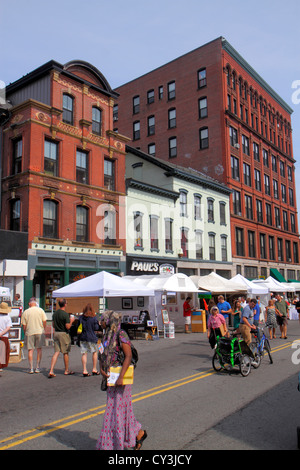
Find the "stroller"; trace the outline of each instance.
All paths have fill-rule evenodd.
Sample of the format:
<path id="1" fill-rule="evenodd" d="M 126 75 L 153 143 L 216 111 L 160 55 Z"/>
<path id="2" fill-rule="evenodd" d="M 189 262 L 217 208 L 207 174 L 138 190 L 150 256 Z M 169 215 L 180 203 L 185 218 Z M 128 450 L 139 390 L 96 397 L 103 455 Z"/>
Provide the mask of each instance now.
<path id="1" fill-rule="evenodd" d="M 236 337 L 229 337 L 231 338 L 217 336 L 216 348 L 212 359 L 212 363 L 214 370 L 218 372 L 224 370 L 232 371 L 237 368 L 238 368 L 242 376 L 247 377 L 251 371 L 251 367 L 255 358 L 252 352 L 243 339 L 240 339 Z"/>

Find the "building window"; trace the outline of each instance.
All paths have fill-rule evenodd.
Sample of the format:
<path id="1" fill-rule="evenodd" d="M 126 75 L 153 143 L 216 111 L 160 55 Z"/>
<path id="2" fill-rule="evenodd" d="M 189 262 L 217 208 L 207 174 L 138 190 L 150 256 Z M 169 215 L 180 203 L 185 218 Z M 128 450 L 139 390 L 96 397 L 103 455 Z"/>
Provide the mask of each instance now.
<path id="1" fill-rule="evenodd" d="M 235 215 L 241 216 L 241 196 L 239 191 L 234 190 L 232 194 L 233 200 L 233 211 Z"/>
<path id="2" fill-rule="evenodd" d="M 154 102 L 154 90 L 152 89 L 151 91 L 150 89 L 147 93 L 147 103 L 150 104 Z"/>
<path id="3" fill-rule="evenodd" d="M 261 174 L 259 170 L 255 169 L 254 170 L 255 184 L 255 188 L 257 191 L 261 191 Z"/>
<path id="4" fill-rule="evenodd" d="M 168 83 L 168 100 L 172 100 L 176 98 L 176 92 L 175 81 Z"/>
<path id="5" fill-rule="evenodd" d="M 289 188 L 289 204 L 292 206 L 294 206 L 294 192 L 292 188 Z"/>
<path id="6" fill-rule="evenodd" d="M 155 250 L 158 251 L 159 249 L 159 245 L 158 226 L 158 217 L 156 216 L 150 215 L 150 246 L 151 250 Z"/>
<path id="7" fill-rule="evenodd" d="M 173 250 L 173 220 L 171 219 L 165 219 L 165 251 L 168 252 L 172 252 Z"/>
<path id="8" fill-rule="evenodd" d="M 216 258 L 215 241 L 215 234 L 211 233 L 208 234 L 209 238 L 209 260 L 215 260 Z"/>
<path id="9" fill-rule="evenodd" d="M 108 210 L 104 212 L 104 244 L 111 245 L 115 245 L 116 243 L 116 214 L 114 210 Z"/>
<path id="10" fill-rule="evenodd" d="M 137 140 L 140 139 L 140 123 L 141 122 L 137 121 L 133 123 L 133 140 Z"/>
<path id="11" fill-rule="evenodd" d="M 275 243 L 274 238 L 273 236 L 269 236 L 269 259 L 271 260 L 275 260 Z"/>
<path id="12" fill-rule="evenodd" d="M 102 135 L 102 112 L 99 108 L 95 107 L 93 107 L 92 110 L 92 133 L 99 135 Z"/>
<path id="13" fill-rule="evenodd" d="M 237 157 L 233 156 L 231 156 L 231 177 L 237 181 L 241 180 L 240 179 L 240 175 L 239 160 Z"/>
<path id="14" fill-rule="evenodd" d="M 109 190 L 114 191 L 115 189 L 115 161 L 113 160 L 104 159 L 104 187 Z"/>
<path id="15" fill-rule="evenodd" d="M 265 206 L 266 210 L 266 222 L 268 225 L 272 225 L 272 214 L 271 205 L 268 203 L 267 202 Z"/>
<path id="16" fill-rule="evenodd" d="M 202 97 L 204 98 L 200 98 L 198 104 L 199 102 L 199 110 L 198 108 L 199 115 L 199 119 L 206 118 L 208 116 L 207 99 L 206 97 Z"/>
<path id="17" fill-rule="evenodd" d="M 168 123 L 169 129 L 177 127 L 176 126 L 176 110 L 177 109 L 173 108 L 169 110 L 168 111 Z"/>
<path id="18" fill-rule="evenodd" d="M 16 231 L 20 231 L 20 200 L 18 199 L 16 200 L 12 200 L 10 204 L 11 213 L 10 220 L 10 230 Z"/>
<path id="19" fill-rule="evenodd" d="M 169 138 L 169 158 L 177 157 L 177 139 L 176 137 L 173 137 Z"/>
<path id="20" fill-rule="evenodd" d="M 287 240 L 285 241 L 286 251 L 286 260 L 287 262 L 291 262 L 292 261 L 291 256 L 291 244 L 289 240 Z"/>
<path id="21" fill-rule="evenodd" d="M 296 233 L 295 215 L 292 212 L 290 215 L 291 231 L 294 233 Z"/>
<path id="22" fill-rule="evenodd" d="M 236 129 L 230 126 L 229 128 L 230 140 L 230 145 L 232 146 L 236 146 L 238 143 L 238 133 Z"/>
<path id="23" fill-rule="evenodd" d="M 154 135 L 155 133 L 155 118 L 154 116 L 150 116 L 149 118 L 148 116 L 148 136 Z"/>
<path id="24" fill-rule="evenodd" d="M 284 261 L 283 254 L 283 240 L 280 238 L 278 238 L 277 241 L 277 249 L 278 257 L 278 261 Z"/>
<path id="25" fill-rule="evenodd" d="M 248 253 L 250 258 L 256 258 L 256 254 L 255 237 L 255 232 L 251 231 L 248 231 Z"/>
<path id="26" fill-rule="evenodd" d="M 185 191 L 180 191 L 180 216 L 188 217 L 187 216 L 187 192 Z"/>
<path id="27" fill-rule="evenodd" d="M 118 121 L 118 106 L 116 103 L 113 107 L 113 122 Z"/>
<path id="28" fill-rule="evenodd" d="M 206 68 L 205 68 L 198 70 L 198 88 L 202 88 L 206 86 L 207 85 L 207 81 Z"/>
<path id="29" fill-rule="evenodd" d="M 203 259 L 203 234 L 201 231 L 197 230 L 196 232 L 195 230 L 195 243 L 196 259 Z"/>
<path id="30" fill-rule="evenodd" d="M 287 201 L 286 186 L 283 184 L 281 184 L 281 196 L 282 202 L 286 203 Z"/>
<path id="31" fill-rule="evenodd" d="M 208 222 L 214 222 L 214 200 L 212 199 L 208 199 L 207 202 L 207 211 Z"/>
<path id="32" fill-rule="evenodd" d="M 163 86 L 159 86 L 158 91 L 159 100 L 162 100 L 163 98 Z"/>
<path id="33" fill-rule="evenodd" d="M 134 247 L 137 248 L 143 248 L 143 237 L 142 228 L 143 214 L 139 212 L 135 212 L 137 213 L 134 213 Z"/>
<path id="34" fill-rule="evenodd" d="M 244 135 L 242 135 L 242 145 L 243 153 L 247 155 L 250 155 L 249 142 L 249 138 Z"/>
<path id="35" fill-rule="evenodd" d="M 50 175 L 57 176 L 58 176 L 58 143 L 47 140 L 45 140 L 44 145 L 44 169 L 45 173 Z"/>
<path id="36" fill-rule="evenodd" d="M 76 240 L 82 242 L 87 242 L 88 240 L 88 209 L 85 207 L 81 206 L 77 206 L 76 209 Z"/>
<path id="37" fill-rule="evenodd" d="M 252 197 L 248 195 L 245 195 L 245 206 L 246 218 L 252 220 L 253 220 L 253 212 L 252 201 Z"/>
<path id="38" fill-rule="evenodd" d="M 224 202 L 220 202 L 220 207 L 219 205 L 220 211 L 220 225 L 226 225 L 226 204 Z"/>
<path id="39" fill-rule="evenodd" d="M 201 196 L 199 195 L 194 195 L 194 219 L 197 220 L 201 220 Z"/>
<path id="40" fill-rule="evenodd" d="M 13 157 L 12 174 L 16 174 L 21 172 L 22 170 L 22 152 L 23 154 L 22 147 L 22 137 L 18 139 L 13 141 Z"/>
<path id="41" fill-rule="evenodd" d="M 188 258 L 188 229 L 183 227 L 181 229 L 181 245 L 182 255 L 184 258 Z"/>
<path id="42" fill-rule="evenodd" d="M 137 94 L 137 96 L 133 97 L 133 114 L 135 114 L 139 113 L 140 109 L 140 98 Z"/>
<path id="43" fill-rule="evenodd" d="M 264 234 L 260 234 L 260 250 L 261 258 L 265 259 L 267 258 L 266 247 L 266 235 Z"/>
<path id="44" fill-rule="evenodd" d="M 263 218 L 262 201 L 258 199 L 256 201 L 256 214 L 257 222 L 259 222 L 263 223 Z"/>
<path id="45" fill-rule="evenodd" d="M 244 256 L 244 230 L 240 228 L 236 228 L 235 230 L 236 246 L 236 252 L 237 256 Z"/>
<path id="46" fill-rule="evenodd" d="M 263 150 L 263 161 L 264 167 L 265 165 L 268 169 L 269 167 L 269 156 L 268 152 L 264 149 Z"/>
<path id="47" fill-rule="evenodd" d="M 79 183 L 88 184 L 88 155 L 87 153 L 77 149 L 76 156 L 76 181 Z"/>
<path id="48" fill-rule="evenodd" d="M 258 161 L 259 163 L 260 159 L 259 146 L 257 143 L 253 142 L 253 154 L 254 160 Z"/>
<path id="49" fill-rule="evenodd" d="M 275 227 L 277 228 L 281 228 L 281 222 L 280 209 L 277 207 L 274 208 L 275 220 Z"/>
<path id="50" fill-rule="evenodd" d="M 251 168 L 249 164 L 243 163 L 244 182 L 246 185 L 251 187 Z"/>
<path id="51" fill-rule="evenodd" d="M 57 202 L 51 200 L 45 199 L 43 205 L 43 236 L 47 238 L 57 238 Z"/>
<path id="52" fill-rule="evenodd" d="M 285 231 L 288 231 L 289 230 L 288 223 L 288 216 L 287 211 L 282 211 L 283 221 L 283 227 Z"/>
<path id="53" fill-rule="evenodd" d="M 63 94 L 63 118 L 62 116 L 63 122 L 64 122 L 68 124 L 73 125 L 74 121 L 74 98 L 67 94 Z"/>
<path id="54" fill-rule="evenodd" d="M 266 195 L 270 195 L 270 179 L 268 175 L 264 174 L 264 190 Z"/>
<path id="55" fill-rule="evenodd" d="M 273 194 L 274 198 L 278 199 L 279 197 L 278 185 L 278 181 L 277 180 L 273 180 Z"/>
<path id="56" fill-rule="evenodd" d="M 297 242 L 293 242 L 293 249 L 294 261 L 295 265 L 297 262 L 297 264 L 299 263 L 299 259 L 298 244 Z"/>
<path id="57" fill-rule="evenodd" d="M 153 155 L 151 156 L 155 156 L 156 150 L 156 148 L 155 143 L 150 143 L 152 144 L 148 144 L 148 154 Z"/>
<path id="58" fill-rule="evenodd" d="M 225 262 L 229 259 L 226 258 L 228 257 L 227 250 L 227 236 L 223 235 L 221 235 L 221 258 L 223 262 Z"/>
<path id="59" fill-rule="evenodd" d="M 200 139 L 200 149 L 205 149 L 209 147 L 208 129 L 207 127 L 205 128 L 200 129 L 199 133 Z"/>

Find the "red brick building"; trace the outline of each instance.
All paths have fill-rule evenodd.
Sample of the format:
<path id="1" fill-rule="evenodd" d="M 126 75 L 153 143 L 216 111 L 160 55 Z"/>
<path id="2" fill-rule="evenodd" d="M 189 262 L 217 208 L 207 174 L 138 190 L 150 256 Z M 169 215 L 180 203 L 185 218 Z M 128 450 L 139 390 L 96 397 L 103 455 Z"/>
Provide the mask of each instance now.
<path id="1" fill-rule="evenodd" d="M 115 89 L 120 95 L 114 111 L 114 127 L 119 133 L 132 137 L 134 146 L 157 157 L 199 170 L 229 186 L 232 190 L 231 205 L 231 230 L 234 267 L 232 274 L 240 273 L 249 278 L 279 274 L 278 270 L 287 279 L 300 279 L 298 227 L 291 118 L 292 110 L 225 39 L 221 37 Z"/>
<path id="2" fill-rule="evenodd" d="M 50 61 L 7 87 L 6 98 L 11 104 L 8 121 L 3 125 L 2 194 L 1 228 L 8 230 L 17 230 L 28 232 L 29 274 L 26 284 L 25 299 L 35 294 L 42 305 L 48 309 L 52 290 L 79 278 L 103 269 L 114 272 L 123 271 L 123 251 L 125 247 L 125 237 L 120 233 L 119 226 L 123 224 L 121 201 L 125 194 L 125 145 L 128 140 L 113 132 L 113 108 L 117 93 L 113 92 L 104 76 L 93 65 L 80 61 L 74 61 L 64 65 Z"/>

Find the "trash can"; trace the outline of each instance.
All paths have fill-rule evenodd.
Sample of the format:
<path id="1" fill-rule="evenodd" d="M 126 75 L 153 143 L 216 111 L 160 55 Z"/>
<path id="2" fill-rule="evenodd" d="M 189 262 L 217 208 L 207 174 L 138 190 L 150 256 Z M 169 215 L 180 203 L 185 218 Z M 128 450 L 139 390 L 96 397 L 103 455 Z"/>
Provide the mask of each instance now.
<path id="1" fill-rule="evenodd" d="M 192 332 L 201 332 L 203 333 L 207 331 L 206 324 L 206 317 L 205 310 L 198 310 L 200 311 L 196 311 L 192 312 L 191 323 L 191 328 Z"/>

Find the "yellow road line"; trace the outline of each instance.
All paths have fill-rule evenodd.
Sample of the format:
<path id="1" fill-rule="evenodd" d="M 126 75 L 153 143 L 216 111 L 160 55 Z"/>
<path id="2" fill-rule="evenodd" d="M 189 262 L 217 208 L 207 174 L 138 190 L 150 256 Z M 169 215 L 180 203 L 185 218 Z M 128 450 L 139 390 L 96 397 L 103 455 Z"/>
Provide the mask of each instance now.
<path id="1" fill-rule="evenodd" d="M 11 436 L 0 441 L 2 443 L 17 439 L 19 436 L 21 439 L 7 444 L 1 447 L 0 450 L 5 450 L 37 438 L 75 424 L 95 417 L 104 413 L 105 412 L 106 404 L 105 405 L 82 412 L 76 414 L 41 426 Z M 210 370 L 177 380 L 133 395 L 133 403 L 159 394 L 184 385 L 201 379 L 209 376 L 215 373 L 212 368 Z M 68 421 L 66 423 L 55 425 L 64 421 Z M 33 433 L 35 434 L 29 436 L 27 435 Z"/>
<path id="2" fill-rule="evenodd" d="M 0 450 L 5 450 L 45 435 L 75 424 L 95 417 L 105 413 L 106 404 L 98 407 L 87 410 L 52 422 L 44 425 L 38 426 L 37 427 L 0 440 L 0 444 L 3 443 L 14 440 L 14 441 L 1 447 Z M 207 371 L 199 373 L 159 386 L 138 393 L 132 396 L 133 403 L 137 402 L 182 386 L 210 376 L 216 373 L 213 369 L 208 369 Z M 280 351 L 291 346 L 292 342 L 288 342 L 271 349 L 271 353 Z M 20 436 L 20 440 L 15 441 Z M 32 433 L 34 435 L 27 436 Z M 68 421 L 64 423 L 63 421 Z"/>

